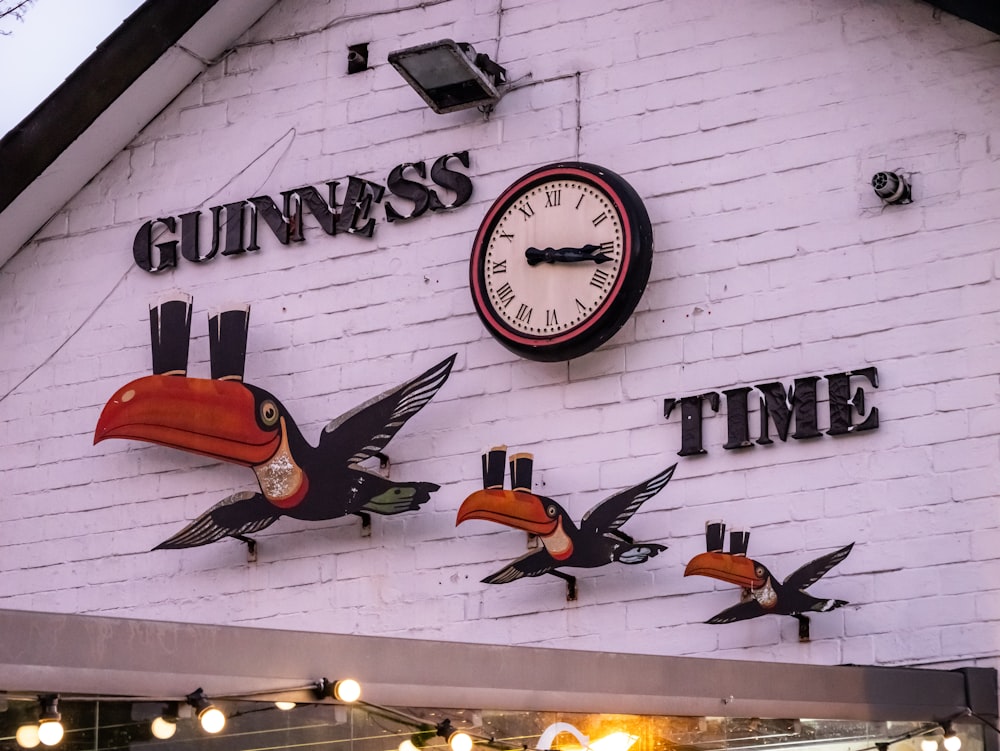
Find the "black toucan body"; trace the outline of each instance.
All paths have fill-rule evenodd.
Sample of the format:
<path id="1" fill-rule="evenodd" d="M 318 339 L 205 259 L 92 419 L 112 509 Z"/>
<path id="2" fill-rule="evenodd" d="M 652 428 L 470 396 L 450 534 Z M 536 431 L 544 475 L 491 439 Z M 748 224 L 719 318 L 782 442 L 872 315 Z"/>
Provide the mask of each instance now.
<path id="1" fill-rule="evenodd" d="M 806 612 L 827 612 L 849 604 L 842 600 L 817 598 L 804 591 L 847 557 L 853 548 L 851 544 L 816 559 L 798 569 L 780 583 L 763 564 L 744 555 L 716 551 L 698 554 L 687 565 L 684 575 L 702 575 L 742 586 L 743 593 L 739 604 L 722 611 L 706 622 L 711 624 L 726 623 L 772 614 L 787 615 L 799 618 Z"/>
<path id="2" fill-rule="evenodd" d="M 628 564 L 641 564 L 667 548 L 662 544 L 637 542 L 620 530 L 644 502 L 660 491 L 671 478 L 676 465 L 671 466 L 643 483 L 608 498 L 587 512 L 578 527 L 570 518 L 566 511 L 552 499 L 526 491 L 489 488 L 472 493 L 463 503 L 458 512 L 456 525 L 470 519 L 489 520 L 537 535 L 543 546 L 517 559 L 507 566 L 482 580 L 486 583 L 507 583 L 521 578 L 550 574 L 564 578 L 557 568 L 594 568 L 617 562 Z"/>
<path id="3" fill-rule="evenodd" d="M 421 375 L 353 409 L 326 426 L 316 446 L 309 445 L 285 407 L 267 391 L 243 382 L 158 375 L 137 379 L 119 390 L 104 407 L 96 428 L 94 443 L 113 437 L 139 440 L 176 448 L 252 468 L 257 476 L 260 492 L 238 492 L 224 499 L 156 548 L 185 548 L 208 544 L 228 536 L 239 537 L 266 528 L 282 516 L 306 520 L 328 520 L 351 514 L 396 514 L 420 508 L 440 486 L 426 482 L 394 482 L 359 465 L 380 453 L 408 419 L 428 403 L 447 379 L 455 359 L 454 354 Z"/>

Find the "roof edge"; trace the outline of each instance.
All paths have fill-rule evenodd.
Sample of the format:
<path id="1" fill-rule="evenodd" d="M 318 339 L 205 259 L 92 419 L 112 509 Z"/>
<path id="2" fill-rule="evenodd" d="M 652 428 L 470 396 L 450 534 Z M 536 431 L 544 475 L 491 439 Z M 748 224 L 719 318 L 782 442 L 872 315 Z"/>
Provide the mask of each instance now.
<path id="1" fill-rule="evenodd" d="M 76 140 L 117 99 L 149 68 L 214 6 L 219 0 L 186 0 L 182 3 L 164 3 L 157 0 L 148 0 L 118 26 L 73 73 L 27 116 L 0 140 L 0 173 L 6 176 L 0 183 L 0 213 L 4 210 Z"/>

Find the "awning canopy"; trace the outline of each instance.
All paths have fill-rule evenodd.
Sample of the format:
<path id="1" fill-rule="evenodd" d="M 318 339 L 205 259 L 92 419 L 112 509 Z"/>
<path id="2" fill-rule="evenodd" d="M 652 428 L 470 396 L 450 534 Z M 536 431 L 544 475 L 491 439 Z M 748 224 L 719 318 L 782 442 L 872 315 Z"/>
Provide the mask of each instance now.
<path id="1" fill-rule="evenodd" d="M 967 711 L 995 722 L 997 714 L 996 670 L 985 668 L 942 670 L 893 667 L 821 666 L 458 643 L 386 637 L 326 634 L 245 627 L 219 626 L 0 610 L 0 691 L 144 697 L 186 694 L 201 686 L 210 695 L 236 695 L 304 686 L 320 678 L 355 678 L 364 685 L 366 701 L 389 706 L 488 707 L 492 709 L 733 717 L 820 717 L 828 719 L 940 721 Z M 988 746 L 995 748 L 995 734 L 987 732 Z"/>

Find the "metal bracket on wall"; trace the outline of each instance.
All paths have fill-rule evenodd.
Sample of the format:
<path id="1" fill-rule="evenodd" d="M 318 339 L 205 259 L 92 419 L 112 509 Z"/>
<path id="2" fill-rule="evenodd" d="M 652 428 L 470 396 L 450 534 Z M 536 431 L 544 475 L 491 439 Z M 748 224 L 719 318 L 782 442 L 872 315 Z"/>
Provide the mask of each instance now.
<path id="1" fill-rule="evenodd" d="M 257 562 L 257 544 L 255 540 L 244 535 L 233 535 L 234 539 L 241 541 L 247 545 L 247 561 L 251 563 Z"/>
<path id="2" fill-rule="evenodd" d="M 567 601 L 571 602 L 577 600 L 577 582 L 576 577 L 554 569 L 547 572 L 548 573 L 563 579 L 567 582 Z"/>
<path id="3" fill-rule="evenodd" d="M 798 621 L 798 636 L 800 642 L 807 642 L 810 638 L 810 621 L 807 616 L 800 614 L 795 614 L 795 617 Z"/>

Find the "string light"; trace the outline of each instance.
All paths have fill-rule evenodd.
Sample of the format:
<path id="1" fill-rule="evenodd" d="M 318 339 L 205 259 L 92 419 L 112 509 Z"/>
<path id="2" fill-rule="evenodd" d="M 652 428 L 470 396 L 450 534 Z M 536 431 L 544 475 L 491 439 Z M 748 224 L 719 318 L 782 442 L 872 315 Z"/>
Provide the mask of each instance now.
<path id="1" fill-rule="evenodd" d="M 40 697 L 41 711 L 38 728 L 38 737 L 41 743 L 47 746 L 56 745 L 63 739 L 64 729 L 61 723 L 61 716 L 58 710 L 58 696 L 52 695 L 50 696 Z"/>
<path id="2" fill-rule="evenodd" d="M 961 738 L 957 734 L 950 722 L 945 724 L 944 729 L 944 734 L 943 745 L 946 751 L 960 751 L 962 744 Z"/>
<path id="3" fill-rule="evenodd" d="M 466 732 L 455 729 L 452 725 L 449 719 L 445 719 L 436 726 L 436 734 L 446 739 L 451 751 L 471 751 L 474 744 L 472 737 Z"/>
<path id="4" fill-rule="evenodd" d="M 284 711 L 289 711 L 293 709 L 297 706 L 295 702 L 287 701 L 275 701 L 274 704 L 277 709 Z"/>
<path id="5" fill-rule="evenodd" d="M 150 727 L 153 735 L 158 739 L 165 740 L 170 738 L 175 734 L 177 727 L 176 720 L 172 721 L 162 716 L 158 716 L 152 722 Z"/>
<path id="6" fill-rule="evenodd" d="M 346 703 L 353 703 L 359 701 L 361 694 L 361 686 L 355 679 L 344 679 L 333 682 L 325 678 L 321 678 L 315 685 L 315 689 L 321 698 L 333 697 L 339 701 Z"/>
<path id="7" fill-rule="evenodd" d="M 151 731 L 154 737 L 163 740 L 171 738 L 176 733 L 179 710 L 178 702 L 171 702 L 164 706 L 163 712 L 153 720 L 150 726 Z"/>
<path id="8" fill-rule="evenodd" d="M 455 731 L 448 739 L 448 743 L 452 751 L 471 751 L 473 744 L 473 738 L 468 734 L 461 731 Z"/>
<path id="9" fill-rule="evenodd" d="M 16 732 L 15 737 L 17 744 L 22 748 L 31 749 L 37 747 L 40 742 L 37 724 L 27 724 L 19 726 Z"/>
<path id="10" fill-rule="evenodd" d="M 195 709 L 203 730 L 208 733 L 215 734 L 219 732 L 225 727 L 226 719 L 224 713 L 215 706 L 205 695 L 202 689 L 198 687 L 196 691 L 186 697 L 187 702 Z"/>

